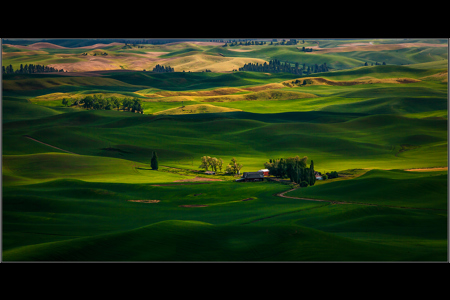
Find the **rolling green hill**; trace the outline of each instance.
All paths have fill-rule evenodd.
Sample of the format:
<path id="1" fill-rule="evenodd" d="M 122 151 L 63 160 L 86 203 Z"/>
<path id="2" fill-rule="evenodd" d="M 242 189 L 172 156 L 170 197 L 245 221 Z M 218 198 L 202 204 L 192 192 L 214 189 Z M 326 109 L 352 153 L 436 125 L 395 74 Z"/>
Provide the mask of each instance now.
<path id="1" fill-rule="evenodd" d="M 303 46 L 268 45 L 224 47 L 213 43 L 192 42 L 125 48 L 121 45 L 102 46 L 98 49 L 80 48 L 62 48 L 57 45 L 25 43 L 3 47 L 3 64 L 37 63 L 84 64 L 87 57 L 98 63 L 113 59 L 116 63 L 135 69 L 51 74 L 4 74 L 2 97 L 2 195 L 3 261 L 379 261 L 447 261 L 448 173 L 446 169 L 411 172 L 404 169 L 448 167 L 448 77 L 446 49 L 441 42 L 409 41 L 409 46 L 378 40 L 328 41 L 319 40 L 320 49 L 305 53 L 297 48 Z M 268 160 L 297 156 L 308 156 L 307 165 L 313 160 L 315 171 L 323 172 L 336 171 L 342 176 L 288 192 L 285 196 L 326 200 L 316 201 L 282 197 L 278 194 L 297 186 L 288 181 L 234 182 L 236 178 L 223 172 L 233 157 L 243 165 L 240 173 L 260 170 Z M 236 72 L 191 72 L 157 73 L 140 71 L 144 63 L 174 62 L 186 68 L 199 61 L 197 68 L 212 66 L 226 69 L 238 61 L 275 59 L 292 62 L 327 63 L 333 71 L 300 76 L 286 73 Z M 137 98 L 143 102 L 144 114 L 121 110 L 96 110 L 62 104 L 62 98 L 81 99 L 89 95 Z M 207 175 L 199 168 L 202 156 L 222 158 L 224 168 L 215 175 Z M 159 170 L 151 170 L 150 165 L 153 150 L 159 155 Z M 61 41 L 63 47 L 92 46 L 92 43 Z M 362 67 L 365 61 L 386 61 L 388 65 Z M 92 55 L 105 51 L 109 54 L 102 57 Z M 308 48 L 318 45 L 309 41 Z"/>
<path id="2" fill-rule="evenodd" d="M 320 185 L 305 189 L 299 189 L 293 192 L 286 194 L 290 196 L 348 202 L 391 206 L 396 207 L 404 207 L 428 209 L 438 209 L 445 211 L 447 207 L 447 172 L 444 174 L 437 172 L 413 172 L 398 170 L 372 170 L 352 180 L 341 181 Z M 376 185 L 376 189 L 372 188 Z"/>

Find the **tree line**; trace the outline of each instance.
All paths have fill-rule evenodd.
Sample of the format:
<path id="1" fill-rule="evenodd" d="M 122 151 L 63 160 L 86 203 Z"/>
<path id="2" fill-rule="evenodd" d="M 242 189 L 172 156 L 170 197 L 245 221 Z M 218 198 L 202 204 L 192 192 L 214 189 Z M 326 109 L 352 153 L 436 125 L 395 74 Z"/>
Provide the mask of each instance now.
<path id="1" fill-rule="evenodd" d="M 162 66 L 158 64 L 153 68 L 153 70 L 151 71 L 156 72 L 174 72 L 174 68 L 173 68 L 169 66 Z"/>
<path id="2" fill-rule="evenodd" d="M 381 64 L 377 62 L 376 61 L 375 65 L 386 65 L 386 62 L 384 62 Z M 368 66 L 368 64 L 369 63 L 365 62 L 364 66 Z M 372 62 L 371 65 L 372 66 L 375 64 Z"/>
<path id="3" fill-rule="evenodd" d="M 77 99 L 73 102 L 69 99 L 63 98 L 62 103 L 65 106 L 81 106 L 86 109 L 103 110 L 111 110 L 115 109 L 120 110 L 143 114 L 142 100 L 135 97 L 133 98 L 118 98 L 114 96 L 106 98 L 98 95 L 89 95 L 81 99 Z"/>
<path id="4" fill-rule="evenodd" d="M 224 166 L 223 163 L 224 163 L 222 159 L 220 158 L 218 159 L 214 157 L 207 156 L 203 156 L 202 158 L 201 156 L 201 165 L 198 167 L 207 171 L 210 169 L 216 173 L 218 169 L 221 173 Z M 238 174 L 241 169 L 242 169 L 243 165 L 237 162 L 237 160 L 233 157 L 230 162 L 225 168 L 225 173 L 232 174 Z"/>
<path id="5" fill-rule="evenodd" d="M 223 47 L 234 46 L 239 46 L 260 45 L 266 45 L 267 41 L 244 40 L 243 40 L 239 39 L 240 40 L 227 40 L 223 46 Z M 278 42 L 278 39 L 272 39 L 272 40 L 269 45 L 276 45 L 274 46 L 281 45 L 295 45 L 300 43 L 300 40 L 295 39 L 291 39 L 287 40 L 283 39 L 282 41 Z M 305 44 L 305 40 L 302 40 L 302 43 Z M 222 40 L 220 40 L 220 42 L 225 42 Z M 210 40 L 213 41 L 217 41 L 215 40 Z"/>
<path id="6" fill-rule="evenodd" d="M 320 65 L 316 64 L 307 66 L 304 63 L 301 67 L 297 61 L 293 67 L 291 63 L 287 62 L 281 63 L 279 60 L 275 59 L 269 61 L 269 65 L 266 61 L 264 64 L 254 63 L 249 63 L 244 65 L 243 67 L 239 68 L 239 71 L 269 72 L 272 73 L 285 72 L 298 75 L 302 75 L 304 74 L 308 75 L 312 73 L 325 72 L 329 71 L 328 66 L 324 63 Z"/>
<path id="7" fill-rule="evenodd" d="M 240 45 L 239 46 L 260 45 L 265 45 L 266 43 L 266 41 L 239 41 L 241 42 L 236 41 L 233 41 L 229 42 L 224 42 L 226 43 L 222 46 L 225 47 L 231 46 L 230 47 L 236 46 Z"/>
<path id="8" fill-rule="evenodd" d="M 49 72 L 64 72 L 64 70 L 63 69 L 59 69 L 59 70 L 55 68 L 37 64 L 36 65 L 32 64 L 24 64 L 26 65 L 20 64 L 19 68 L 15 70 L 14 69 L 12 65 L 11 64 L 8 66 L 2 66 L 2 73 L 5 74 L 13 74 L 11 73 L 22 74 L 40 73 Z"/>
<path id="9" fill-rule="evenodd" d="M 302 158 L 298 156 L 293 157 L 274 159 L 270 159 L 270 161 L 264 164 L 265 168 L 269 170 L 269 174 L 282 178 L 289 178 L 293 182 L 297 183 L 302 187 L 311 186 L 315 184 L 316 179 L 315 175 L 314 164 L 312 160 L 309 168 L 306 163 L 308 159 L 307 155 Z"/>

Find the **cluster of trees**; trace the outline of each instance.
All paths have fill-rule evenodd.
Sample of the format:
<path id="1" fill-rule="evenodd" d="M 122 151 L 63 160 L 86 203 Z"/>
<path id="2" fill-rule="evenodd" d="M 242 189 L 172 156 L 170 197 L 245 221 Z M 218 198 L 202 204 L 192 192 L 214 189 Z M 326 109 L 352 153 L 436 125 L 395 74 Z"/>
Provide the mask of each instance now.
<path id="1" fill-rule="evenodd" d="M 266 43 L 266 41 L 233 41 L 231 42 L 226 42 L 224 46 L 223 47 L 231 46 L 230 47 L 241 45 L 245 46 L 254 45 L 265 45 Z M 230 43 L 229 45 L 227 44 Z"/>
<path id="2" fill-rule="evenodd" d="M 268 169 L 270 174 L 282 178 L 289 178 L 293 182 L 300 184 L 301 188 L 310 185 L 310 186 L 314 185 L 316 180 L 315 175 L 314 164 L 312 160 L 309 169 L 306 163 L 308 159 L 305 155 L 302 159 L 298 156 L 292 157 L 275 159 L 271 159 L 263 165 Z"/>
<path id="3" fill-rule="evenodd" d="M 55 68 L 37 64 L 36 65 L 32 64 L 24 64 L 26 65 L 20 64 L 19 68 L 15 70 L 14 69 L 12 65 L 11 64 L 8 66 L 2 66 L 2 73 L 5 74 L 10 74 L 14 73 L 25 74 L 37 73 L 50 72 L 64 72 L 64 70 L 63 69 L 59 69 L 59 70 Z"/>
<path id="4" fill-rule="evenodd" d="M 207 172 L 210 168 L 216 173 L 218 168 L 221 173 L 223 166 L 223 160 L 220 158 L 218 159 L 214 157 L 207 156 L 203 156 L 202 158 L 201 156 L 201 165 L 198 167 L 206 170 Z"/>
<path id="5" fill-rule="evenodd" d="M 142 100 L 135 98 L 125 98 L 121 99 L 114 96 L 106 98 L 95 94 L 94 96 L 89 95 L 81 99 L 78 99 L 73 102 L 69 99 L 63 98 L 62 103 L 65 106 L 76 106 L 80 105 L 87 109 L 104 110 L 110 110 L 114 109 L 134 112 L 137 113 L 143 113 Z"/>
<path id="6" fill-rule="evenodd" d="M 243 166 L 242 164 L 238 163 L 236 159 L 234 157 L 230 160 L 232 161 L 227 165 L 226 169 L 226 173 L 234 174 L 238 174 L 242 168 Z"/>
<path id="7" fill-rule="evenodd" d="M 331 179 L 336 178 L 338 177 L 338 173 L 335 171 L 333 171 L 329 173 L 326 173 L 327 179 Z"/>
<path id="8" fill-rule="evenodd" d="M 306 52 L 311 52 L 314 50 L 312 48 L 308 48 L 302 47 L 301 51 Z"/>
<path id="9" fill-rule="evenodd" d="M 269 72 L 272 73 L 285 72 L 294 74 L 299 75 L 315 73 L 320 72 L 325 72 L 329 71 L 328 67 L 325 63 L 321 65 L 308 65 L 306 68 L 306 64 L 300 65 L 298 62 L 293 66 L 288 62 L 281 63 L 279 60 L 275 59 L 269 61 L 269 65 L 265 62 L 264 64 L 252 63 L 245 64 L 243 67 L 239 68 L 239 71 Z"/>
<path id="10" fill-rule="evenodd" d="M 243 46 L 254 45 L 266 45 L 268 41 L 241 40 L 235 41 L 237 40 L 228 40 L 230 41 L 225 41 L 225 45 L 223 47 L 243 45 Z M 283 39 L 282 41 L 278 42 L 278 39 L 273 39 L 270 43 L 269 45 L 295 45 L 301 42 L 300 41 L 300 40 L 295 39 L 291 39 L 287 40 Z M 303 39 L 302 41 L 303 45 L 305 42 Z M 223 40 L 220 41 L 223 42 Z"/>
<path id="11" fill-rule="evenodd" d="M 223 160 L 220 158 L 218 159 L 214 157 L 207 156 L 203 156 L 202 158 L 201 156 L 201 164 L 198 168 L 205 169 L 205 171 L 211 170 L 215 172 L 220 171 L 218 172 L 222 172 L 223 166 Z M 236 161 L 238 160 L 236 160 L 233 156 L 230 163 L 226 166 L 225 171 L 226 173 L 233 174 L 238 174 L 242 168 L 244 166 Z"/>
<path id="12" fill-rule="evenodd" d="M 131 45 L 127 43 L 125 43 L 125 45 L 121 48 L 124 49 L 140 48 L 145 48 L 145 47 L 141 45 L 137 45 L 136 43 L 131 44 Z"/>
<path id="13" fill-rule="evenodd" d="M 99 55 L 106 56 L 109 54 L 105 52 L 103 52 L 99 53 L 95 52 L 91 55 L 95 56 Z M 80 55 L 85 56 L 89 55 L 88 52 L 85 52 Z"/>
<path id="14" fill-rule="evenodd" d="M 277 39 L 273 39 L 270 44 L 271 45 L 276 45 L 274 46 L 281 45 L 295 45 L 301 42 L 299 41 L 301 40 L 294 39 L 290 39 L 287 41 L 284 39 L 281 41 L 279 43 Z M 305 44 L 305 42 L 306 41 L 302 40 L 302 44 Z"/>
<path id="15" fill-rule="evenodd" d="M 377 62 L 376 61 L 375 65 L 386 65 L 386 63 L 384 62 L 381 64 Z M 364 66 L 368 66 L 368 64 L 369 63 L 365 62 Z M 371 66 L 373 66 L 374 65 L 372 61 Z"/>
<path id="16" fill-rule="evenodd" d="M 151 71 L 156 72 L 174 72 L 174 69 L 169 66 L 162 66 L 158 64 L 153 68 L 153 70 Z"/>

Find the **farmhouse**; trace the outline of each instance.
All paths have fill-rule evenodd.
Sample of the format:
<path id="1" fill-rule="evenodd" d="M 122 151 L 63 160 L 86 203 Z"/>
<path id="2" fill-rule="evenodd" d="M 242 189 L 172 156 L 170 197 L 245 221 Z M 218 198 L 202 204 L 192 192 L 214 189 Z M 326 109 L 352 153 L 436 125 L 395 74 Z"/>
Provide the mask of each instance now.
<path id="1" fill-rule="evenodd" d="M 215 172 L 213 171 L 205 171 L 205 174 L 208 175 L 215 175 Z"/>
<path id="2" fill-rule="evenodd" d="M 316 180 L 323 180 L 321 173 L 316 171 L 315 174 L 315 176 Z"/>
<path id="3" fill-rule="evenodd" d="M 264 176 L 263 172 L 259 172 L 259 171 L 257 172 L 244 172 L 242 178 L 235 180 L 238 181 L 242 181 L 246 182 L 253 181 L 262 181 L 264 180 Z"/>
<path id="4" fill-rule="evenodd" d="M 267 169 L 262 169 L 257 172 L 263 172 L 264 176 L 269 176 L 269 170 Z"/>

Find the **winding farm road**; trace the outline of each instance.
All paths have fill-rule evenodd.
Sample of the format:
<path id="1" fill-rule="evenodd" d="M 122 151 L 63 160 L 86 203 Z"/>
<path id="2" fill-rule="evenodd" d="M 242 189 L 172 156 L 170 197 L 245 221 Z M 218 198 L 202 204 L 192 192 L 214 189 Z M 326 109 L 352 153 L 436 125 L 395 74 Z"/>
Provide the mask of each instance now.
<path id="1" fill-rule="evenodd" d="M 367 203 L 355 202 L 346 202 L 330 200 L 318 199 L 308 198 L 298 197 L 286 196 L 285 194 L 289 192 L 293 191 L 300 188 L 294 188 L 289 190 L 276 194 L 276 196 L 293 199 L 302 200 L 313 201 L 324 202 L 328 202 L 332 204 L 354 204 L 359 205 L 374 206 L 387 207 L 396 208 L 409 209 L 428 210 L 432 210 L 445 211 L 447 210 L 440 209 L 424 208 L 406 207 L 402 206 L 386 205 L 371 204 Z"/>

